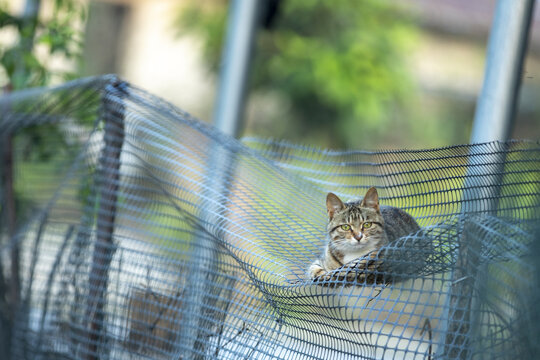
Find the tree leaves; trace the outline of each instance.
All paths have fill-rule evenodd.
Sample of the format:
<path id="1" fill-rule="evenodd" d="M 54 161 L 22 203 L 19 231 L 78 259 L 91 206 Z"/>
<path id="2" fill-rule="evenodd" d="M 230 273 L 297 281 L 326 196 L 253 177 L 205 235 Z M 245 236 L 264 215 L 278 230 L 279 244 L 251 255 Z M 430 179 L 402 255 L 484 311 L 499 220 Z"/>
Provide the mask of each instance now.
<path id="1" fill-rule="evenodd" d="M 0 66 L 4 68 L 10 82 L 15 90 L 32 86 L 42 86 L 48 83 L 52 75 L 69 76 L 69 74 L 51 70 L 47 64 L 47 57 L 36 57 L 35 45 L 46 45 L 48 55 L 59 55 L 69 59 L 78 60 L 81 52 L 80 31 L 76 29 L 74 21 L 83 19 L 86 13 L 82 4 L 75 0 L 54 0 L 52 14 L 49 18 L 41 18 L 39 12 L 35 14 L 28 14 L 24 17 L 11 14 L 0 3 L 0 28 L 15 26 L 19 39 L 12 45 L 1 49 Z"/>
<path id="2" fill-rule="evenodd" d="M 392 108 L 407 102 L 411 86 L 405 66 L 405 56 L 416 30 L 412 20 L 394 3 L 371 0 L 352 1 L 342 0 L 327 2 L 312 0 L 289 0 L 280 2 L 280 8 L 271 31 L 262 31 L 258 33 L 251 83 L 253 90 L 273 91 L 291 102 L 290 120 L 284 126 L 299 126 L 303 142 L 308 138 L 333 147 L 358 147 L 360 141 L 369 141 L 371 133 L 383 131 Z M 215 70 L 220 59 L 226 15 L 225 3 L 221 2 L 202 7 L 199 2 L 192 2 L 183 11 L 179 19 L 180 28 L 197 33 L 204 41 L 206 60 Z"/>

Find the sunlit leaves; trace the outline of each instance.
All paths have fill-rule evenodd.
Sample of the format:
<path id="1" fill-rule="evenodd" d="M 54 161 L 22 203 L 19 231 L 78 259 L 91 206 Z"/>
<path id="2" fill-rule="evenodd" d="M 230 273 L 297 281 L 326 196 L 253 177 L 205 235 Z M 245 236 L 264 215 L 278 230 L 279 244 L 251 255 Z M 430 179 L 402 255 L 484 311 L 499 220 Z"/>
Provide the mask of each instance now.
<path id="1" fill-rule="evenodd" d="M 61 56 L 67 59 L 79 60 L 81 51 L 81 35 L 74 22 L 84 20 L 86 12 L 83 4 L 77 0 L 53 0 L 51 14 L 47 16 L 40 13 L 23 15 L 9 13 L 6 6 L 0 3 L 0 28 L 14 27 L 18 35 L 18 40 L 12 45 L 8 46 L 4 45 L 0 49 L 0 63 L 9 79 L 10 83 L 14 89 L 20 89 L 25 87 L 46 85 L 53 75 L 64 77 L 69 77 L 69 73 L 60 72 L 49 67 L 47 62 L 48 58 L 36 55 L 36 45 L 45 47 L 46 51 L 42 51 L 42 53 Z"/>
<path id="2" fill-rule="evenodd" d="M 272 30 L 258 32 L 252 79 L 252 88 L 277 92 L 291 103 L 291 110 L 288 115 L 295 118 L 286 123 L 301 124 L 303 140 L 306 134 L 326 134 L 326 139 L 318 139 L 330 146 L 359 146 L 359 138 L 368 137 L 370 133 L 385 131 L 385 125 L 390 114 L 408 99 L 412 88 L 405 65 L 405 56 L 415 35 L 415 28 L 408 14 L 400 9 L 398 3 L 376 0 L 343 0 L 333 1 L 301 0 L 280 1 L 280 8 Z M 207 3 L 193 2 L 184 9 L 180 18 L 181 29 L 192 30 L 203 37 L 206 57 L 213 68 L 219 63 L 227 10 L 225 1 Z"/>

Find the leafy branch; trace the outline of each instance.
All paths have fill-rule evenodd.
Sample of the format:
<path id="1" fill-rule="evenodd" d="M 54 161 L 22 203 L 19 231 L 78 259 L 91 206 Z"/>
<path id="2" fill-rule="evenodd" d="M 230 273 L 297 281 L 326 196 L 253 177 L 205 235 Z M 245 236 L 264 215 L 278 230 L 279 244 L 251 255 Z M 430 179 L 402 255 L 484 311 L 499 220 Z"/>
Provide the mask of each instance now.
<path id="1" fill-rule="evenodd" d="M 41 8 L 42 0 L 27 0 L 24 12 L 20 14 L 12 14 L 5 3 L 0 3 L 0 29 L 12 28 L 17 34 L 18 40 L 11 45 L 0 44 L 0 65 L 7 76 L 9 85 L 15 90 L 33 86 L 40 86 L 47 85 L 50 81 L 52 76 L 56 75 L 62 78 L 68 78 L 73 74 L 63 71 L 55 71 L 47 64 L 47 60 L 51 55 L 62 56 L 68 60 L 80 61 L 82 42 L 81 30 L 77 29 L 77 25 L 85 21 L 86 15 L 85 6 L 78 0 L 50 0 L 50 14 L 44 14 Z M 37 47 L 46 50 L 40 52 L 42 56 L 37 55 Z"/>
<path id="2" fill-rule="evenodd" d="M 406 53 L 411 50 L 416 31 L 412 18 L 398 3 L 376 0 L 346 1 L 281 0 L 272 28 L 258 32 L 252 76 L 251 89 L 277 95 L 284 100 L 289 109 L 285 114 L 290 118 L 280 123 L 278 119 L 273 119 L 271 136 L 290 138 L 290 134 L 301 134 L 302 141 L 310 140 L 321 141 L 330 147 L 358 146 L 359 141 L 369 141 L 372 133 L 385 131 L 390 119 L 408 103 L 413 87 L 406 65 Z M 202 39 L 205 58 L 210 68 L 216 70 L 219 63 L 227 11 L 227 1 L 192 1 L 182 8 L 177 21 L 178 31 L 194 33 Z M 281 133 L 272 132 L 281 127 Z"/>

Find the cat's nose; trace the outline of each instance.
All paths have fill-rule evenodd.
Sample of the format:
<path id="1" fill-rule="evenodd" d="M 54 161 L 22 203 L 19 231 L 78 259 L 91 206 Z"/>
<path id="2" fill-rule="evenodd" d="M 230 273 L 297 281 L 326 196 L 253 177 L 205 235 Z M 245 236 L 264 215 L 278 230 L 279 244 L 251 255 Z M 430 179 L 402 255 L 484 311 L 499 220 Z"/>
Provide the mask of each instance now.
<path id="1" fill-rule="evenodd" d="M 357 232 L 353 233 L 354 238 L 358 241 L 360 241 L 362 239 L 363 235 L 361 232 L 355 233 Z"/>

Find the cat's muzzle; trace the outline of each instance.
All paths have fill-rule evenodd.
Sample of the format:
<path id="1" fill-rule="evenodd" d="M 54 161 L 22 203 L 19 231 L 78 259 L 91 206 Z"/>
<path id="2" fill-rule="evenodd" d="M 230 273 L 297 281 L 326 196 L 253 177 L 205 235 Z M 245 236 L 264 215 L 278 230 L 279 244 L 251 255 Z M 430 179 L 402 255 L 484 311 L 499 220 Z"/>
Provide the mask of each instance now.
<path id="1" fill-rule="evenodd" d="M 357 233 L 353 234 L 354 239 L 355 239 L 359 242 L 363 239 L 363 235 L 360 231 L 360 233 Z"/>

